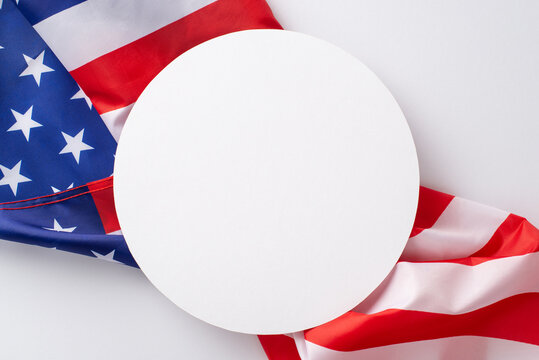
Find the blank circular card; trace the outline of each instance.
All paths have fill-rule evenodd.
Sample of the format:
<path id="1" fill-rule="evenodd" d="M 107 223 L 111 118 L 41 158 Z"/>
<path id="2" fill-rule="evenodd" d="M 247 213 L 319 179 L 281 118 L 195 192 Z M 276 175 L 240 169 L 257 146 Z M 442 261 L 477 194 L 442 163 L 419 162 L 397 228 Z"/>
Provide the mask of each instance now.
<path id="1" fill-rule="evenodd" d="M 303 34 L 277 30 L 253 30 L 229 34 L 206 42 L 186 52 L 165 68 L 147 87 L 133 108 L 122 133 L 116 158 L 114 191 L 120 224 L 129 248 L 143 272 L 158 289 L 182 309 L 207 322 L 234 331 L 258 334 L 288 333 L 314 327 L 340 316 L 366 298 L 387 276 L 404 248 L 414 220 L 419 188 L 419 174 L 414 144 L 405 119 L 396 101 L 378 78 L 360 61 L 333 45 Z"/>

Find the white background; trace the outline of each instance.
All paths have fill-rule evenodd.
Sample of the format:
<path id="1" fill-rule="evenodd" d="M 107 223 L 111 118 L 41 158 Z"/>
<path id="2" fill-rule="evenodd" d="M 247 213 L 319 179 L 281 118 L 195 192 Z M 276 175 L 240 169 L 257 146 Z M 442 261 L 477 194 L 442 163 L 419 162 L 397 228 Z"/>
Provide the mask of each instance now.
<path id="1" fill-rule="evenodd" d="M 539 224 L 539 3 L 532 0 L 507 1 L 503 0 L 338 0 L 332 1 L 310 0 L 269 0 L 275 15 L 285 28 L 309 33 L 332 42 L 355 55 L 374 71 L 388 87 L 400 104 L 409 123 L 416 143 L 423 185 L 507 210 L 526 217 L 535 224 Z"/>
<path id="2" fill-rule="evenodd" d="M 417 146 L 423 185 L 515 212 L 539 225 L 539 120 L 539 2 L 532 0 L 507 1 L 497 0 L 400 0 L 269 0 L 277 18 L 285 28 L 305 32 L 328 40 L 351 52 L 376 72 L 394 94 L 409 121 Z M 183 313 L 156 291 L 138 270 L 77 255 L 7 242 L 0 242 L 0 359 L 265 359 L 255 336 L 238 335 L 211 327 Z"/>

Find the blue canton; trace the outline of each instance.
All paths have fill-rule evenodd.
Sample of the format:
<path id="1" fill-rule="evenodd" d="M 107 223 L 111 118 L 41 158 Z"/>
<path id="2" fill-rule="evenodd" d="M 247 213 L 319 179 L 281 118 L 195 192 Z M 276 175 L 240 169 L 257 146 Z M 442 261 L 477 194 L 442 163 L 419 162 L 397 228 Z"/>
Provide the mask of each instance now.
<path id="1" fill-rule="evenodd" d="M 86 183 L 110 177 L 113 171 L 114 156 L 117 144 L 88 98 L 31 25 L 80 1 L 76 0 L 26 0 L 31 6 L 16 5 L 12 0 L 0 0 L 0 239 L 15 241 L 73 252 L 133 266 L 137 266 L 128 249 L 123 237 L 117 232 L 107 235 L 93 198 L 93 191 Z"/>
<path id="2" fill-rule="evenodd" d="M 0 194 L 0 203 L 45 195 L 107 177 L 112 174 L 116 142 L 91 103 L 67 71 L 11 0 L 4 0 L 0 14 Z"/>

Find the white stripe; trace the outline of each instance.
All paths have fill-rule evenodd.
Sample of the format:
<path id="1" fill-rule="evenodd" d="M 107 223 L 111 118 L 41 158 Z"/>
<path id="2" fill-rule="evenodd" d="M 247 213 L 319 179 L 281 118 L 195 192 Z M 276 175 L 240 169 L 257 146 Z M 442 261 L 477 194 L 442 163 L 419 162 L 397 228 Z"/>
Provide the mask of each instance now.
<path id="1" fill-rule="evenodd" d="M 101 117 L 110 132 L 118 143 L 121 132 L 129 114 L 134 104 L 127 105 L 129 106 L 118 109 L 113 110 L 103 114 L 101 114 Z"/>
<path id="2" fill-rule="evenodd" d="M 404 309 L 449 314 L 460 314 L 475 310 L 517 294 L 531 292 L 539 292 L 539 278 L 534 274 L 539 274 L 539 253 L 531 253 L 526 255 L 503 258 L 489 261 L 473 266 L 451 263 L 415 263 L 399 262 L 385 281 L 364 301 L 356 307 L 355 311 L 370 314 L 389 309 Z"/>
<path id="3" fill-rule="evenodd" d="M 456 197 L 451 202 L 436 222 L 433 227 L 424 230 L 419 234 L 409 239 L 401 259 L 408 261 L 443 260 L 467 257 L 483 247 L 490 239 L 496 230 L 507 217 L 509 213 L 498 209 L 460 198 Z"/>
<path id="4" fill-rule="evenodd" d="M 34 26 L 37 31 L 47 43 L 69 72 L 94 59 L 142 37 L 195 11 L 215 1 L 214 0 L 88 0 L 47 18 Z"/>
<path id="5" fill-rule="evenodd" d="M 296 348 L 298 352 L 298 354 L 301 360 L 307 360 L 308 358 L 306 343 L 303 330 L 298 332 L 292 333 L 293 338 L 295 342 Z"/>
<path id="6" fill-rule="evenodd" d="M 122 231 L 121 230 L 117 230 L 110 233 L 107 233 L 107 235 L 122 235 Z"/>
<path id="7" fill-rule="evenodd" d="M 511 359 L 526 360 L 539 359 L 539 347 L 531 344 L 493 338 L 469 336 L 454 337 L 404 343 L 348 352 L 341 352 L 322 347 L 307 341 L 308 360 L 425 360 L 504 360 Z"/>

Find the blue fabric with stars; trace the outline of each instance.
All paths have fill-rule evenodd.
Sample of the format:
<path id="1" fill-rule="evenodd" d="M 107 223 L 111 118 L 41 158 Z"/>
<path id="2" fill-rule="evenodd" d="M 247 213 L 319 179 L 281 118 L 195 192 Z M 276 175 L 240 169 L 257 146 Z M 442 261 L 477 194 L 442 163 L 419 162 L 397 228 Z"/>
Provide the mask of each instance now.
<path id="1" fill-rule="evenodd" d="M 6 0 L 0 13 L 0 63 L 0 165 L 11 170 L 21 161 L 19 174 L 31 180 L 18 183 L 16 187 L 0 185 L 0 202 L 29 198 L 49 194 L 53 191 L 52 187 L 63 190 L 73 183 L 76 186 L 110 176 L 113 171 L 114 154 L 117 144 L 93 106 L 90 108 L 84 99 L 70 99 L 81 90 L 71 76 L 11 0 Z M 17 117 L 23 118 L 25 114 L 32 123 L 28 125 L 20 125 L 27 130 L 16 130 Z"/>
<path id="2" fill-rule="evenodd" d="M 116 142 L 104 124 L 99 115 L 71 76 L 30 24 L 40 17 L 47 17 L 44 11 L 28 20 L 12 0 L 3 0 L 0 17 L 0 238 L 66 250 L 93 256 L 109 254 L 114 251 L 114 259 L 136 266 L 121 235 L 106 235 L 94 202 L 85 184 L 112 175 Z M 51 1 L 61 10 L 75 1 Z M 49 205 L 37 206 L 42 200 L 26 200 L 46 196 Z M 73 187 L 77 188 L 68 192 L 54 193 Z"/>
<path id="3" fill-rule="evenodd" d="M 0 239 L 12 240 L 33 245 L 37 245 L 99 258 L 106 258 L 123 263 L 130 266 L 138 267 L 129 250 L 122 235 L 106 235 L 97 210 L 87 186 L 83 186 L 47 197 L 6 204 L 0 204 Z"/>

